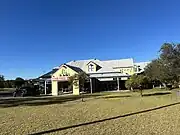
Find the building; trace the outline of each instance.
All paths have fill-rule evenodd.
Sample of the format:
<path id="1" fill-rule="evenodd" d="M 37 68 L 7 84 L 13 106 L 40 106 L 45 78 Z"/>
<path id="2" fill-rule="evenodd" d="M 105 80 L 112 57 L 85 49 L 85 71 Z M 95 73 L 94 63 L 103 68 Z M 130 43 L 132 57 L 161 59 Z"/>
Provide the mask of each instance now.
<path id="1" fill-rule="evenodd" d="M 92 93 L 93 92 L 101 91 L 120 90 L 124 90 L 125 88 L 125 81 L 132 75 L 136 73 L 141 73 L 143 72 L 145 67 L 148 63 L 149 62 L 134 63 L 133 58 L 128 58 L 130 59 L 109 60 L 102 61 L 97 59 L 81 60 L 76 60 L 68 62 L 64 64 L 63 64 L 59 67 L 54 68 L 53 70 L 39 77 L 42 82 L 44 82 L 45 86 L 45 94 L 47 89 L 51 89 L 52 91 L 52 95 L 57 95 L 61 93 L 72 93 L 77 95 L 82 91 L 88 91 Z M 90 79 L 84 84 L 85 88 L 86 89 L 82 90 L 79 88 L 79 81 L 77 80 L 76 84 L 71 87 L 70 86 L 68 82 L 69 77 L 79 73 L 84 72 L 88 75 Z"/>
<path id="2" fill-rule="evenodd" d="M 137 63 L 134 63 L 134 71 L 136 74 L 140 74 L 143 73 L 145 68 L 150 62 L 141 62 Z"/>

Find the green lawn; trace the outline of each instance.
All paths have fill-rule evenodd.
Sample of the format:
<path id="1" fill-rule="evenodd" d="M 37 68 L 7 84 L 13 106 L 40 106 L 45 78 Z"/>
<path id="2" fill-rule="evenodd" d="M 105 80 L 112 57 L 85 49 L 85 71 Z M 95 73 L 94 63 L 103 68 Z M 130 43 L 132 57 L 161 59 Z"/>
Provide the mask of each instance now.
<path id="1" fill-rule="evenodd" d="M 138 92 L 114 93 L 107 92 L 105 93 L 98 93 L 91 95 L 84 95 L 84 102 L 81 101 L 81 96 L 68 96 L 50 97 L 28 98 L 17 98 L 0 100 L 0 134 L 4 135 L 17 134 L 29 134 L 56 129 L 49 134 L 80 135 L 111 135 L 122 135 L 132 135 L 136 134 L 138 135 L 142 134 L 151 135 L 155 134 L 159 135 L 170 134 L 180 134 L 180 104 L 175 105 L 142 113 L 134 114 L 130 114 L 136 112 L 173 103 L 180 101 L 180 96 L 178 96 L 176 91 L 148 90 L 144 92 L 144 96 L 140 97 Z M 128 113 L 131 116 L 126 116 L 110 120 L 106 120 L 99 122 L 97 121 L 105 119 L 123 115 Z M 85 125 L 81 125 L 72 127 L 70 126 L 86 123 Z M 88 123 L 88 122 L 96 121 L 93 123 Z"/>

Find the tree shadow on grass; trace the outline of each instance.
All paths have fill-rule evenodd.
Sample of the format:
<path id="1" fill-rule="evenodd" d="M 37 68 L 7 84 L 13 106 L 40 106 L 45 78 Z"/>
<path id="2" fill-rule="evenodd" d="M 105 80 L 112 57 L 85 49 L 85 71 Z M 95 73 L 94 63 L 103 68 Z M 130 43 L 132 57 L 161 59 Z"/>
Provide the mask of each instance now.
<path id="1" fill-rule="evenodd" d="M 87 122 L 88 123 L 83 123 L 75 125 L 67 126 L 68 127 L 63 127 L 55 129 L 53 129 L 49 130 L 36 133 L 30 134 L 28 135 L 40 135 L 44 134 L 51 133 L 55 132 L 69 129 L 83 126 L 90 125 L 103 122 L 107 121 L 121 118 L 134 115 L 140 114 L 156 110 L 169 107 L 172 106 L 180 104 L 180 102 L 176 102 L 178 103 L 174 103 L 162 106 L 157 107 L 144 110 L 136 112 L 126 114 L 113 117 L 108 118 L 95 121 Z"/>
<path id="2" fill-rule="evenodd" d="M 97 95 L 77 95 L 79 96 L 71 95 L 64 96 L 52 97 L 54 96 L 50 97 L 29 97 L 15 98 L 1 99 L 0 102 L 0 108 L 12 107 L 19 106 L 33 106 L 46 105 L 55 104 L 59 104 L 70 101 L 74 101 L 80 99 L 84 99 L 94 97 L 102 96 L 103 95 L 99 95 L 95 94 Z"/>
<path id="3" fill-rule="evenodd" d="M 170 92 L 155 92 L 157 93 L 153 93 L 143 94 L 143 96 L 153 96 L 164 95 L 173 94 Z"/>

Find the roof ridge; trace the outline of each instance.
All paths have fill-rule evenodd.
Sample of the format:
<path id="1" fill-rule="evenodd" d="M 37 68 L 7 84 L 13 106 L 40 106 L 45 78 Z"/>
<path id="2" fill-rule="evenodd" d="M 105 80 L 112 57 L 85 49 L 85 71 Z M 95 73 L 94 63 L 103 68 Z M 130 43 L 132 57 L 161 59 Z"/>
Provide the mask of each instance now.
<path id="1" fill-rule="evenodd" d="M 116 59 L 106 60 L 102 60 L 102 62 L 107 61 L 112 61 L 125 60 L 131 60 L 129 59 L 133 60 L 133 58 L 125 58 L 121 59 Z"/>
<path id="2" fill-rule="evenodd" d="M 85 61 L 91 61 L 95 59 L 84 59 L 82 60 L 72 60 L 66 63 L 74 62 L 78 62 Z"/>

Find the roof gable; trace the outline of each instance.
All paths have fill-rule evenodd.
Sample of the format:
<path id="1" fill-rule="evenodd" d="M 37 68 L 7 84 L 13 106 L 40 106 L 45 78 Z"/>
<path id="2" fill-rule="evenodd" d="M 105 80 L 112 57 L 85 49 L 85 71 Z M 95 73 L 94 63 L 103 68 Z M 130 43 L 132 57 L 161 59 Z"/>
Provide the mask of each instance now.
<path id="1" fill-rule="evenodd" d="M 114 73 L 118 71 L 116 71 L 111 67 L 103 67 L 96 72 L 98 73 Z"/>
<path id="2" fill-rule="evenodd" d="M 86 65 L 90 65 L 88 64 L 92 63 L 96 65 L 99 65 L 93 61 L 89 61 Z"/>
<path id="3" fill-rule="evenodd" d="M 82 72 L 82 68 L 81 70 L 80 68 L 69 65 L 66 64 L 64 65 L 70 68 L 76 72 L 78 72 L 76 73 Z"/>
<path id="4" fill-rule="evenodd" d="M 87 64 L 90 64 L 88 63 L 92 62 L 97 65 L 101 67 L 102 68 L 104 68 L 100 70 L 102 71 L 106 69 L 107 70 L 106 68 L 112 68 L 125 67 L 132 67 L 134 66 L 133 59 L 131 58 L 127 59 L 123 59 L 115 60 L 109 60 L 101 61 L 97 59 L 82 60 L 72 61 L 71 61 L 65 64 L 75 67 L 77 67 L 86 72 L 86 68 Z M 111 69 L 107 69 L 109 70 Z"/>
<path id="5" fill-rule="evenodd" d="M 46 78 L 51 78 L 51 75 L 55 73 L 55 72 L 59 70 L 56 68 L 51 71 L 44 74 L 39 77 L 39 78 L 48 79 Z"/>

